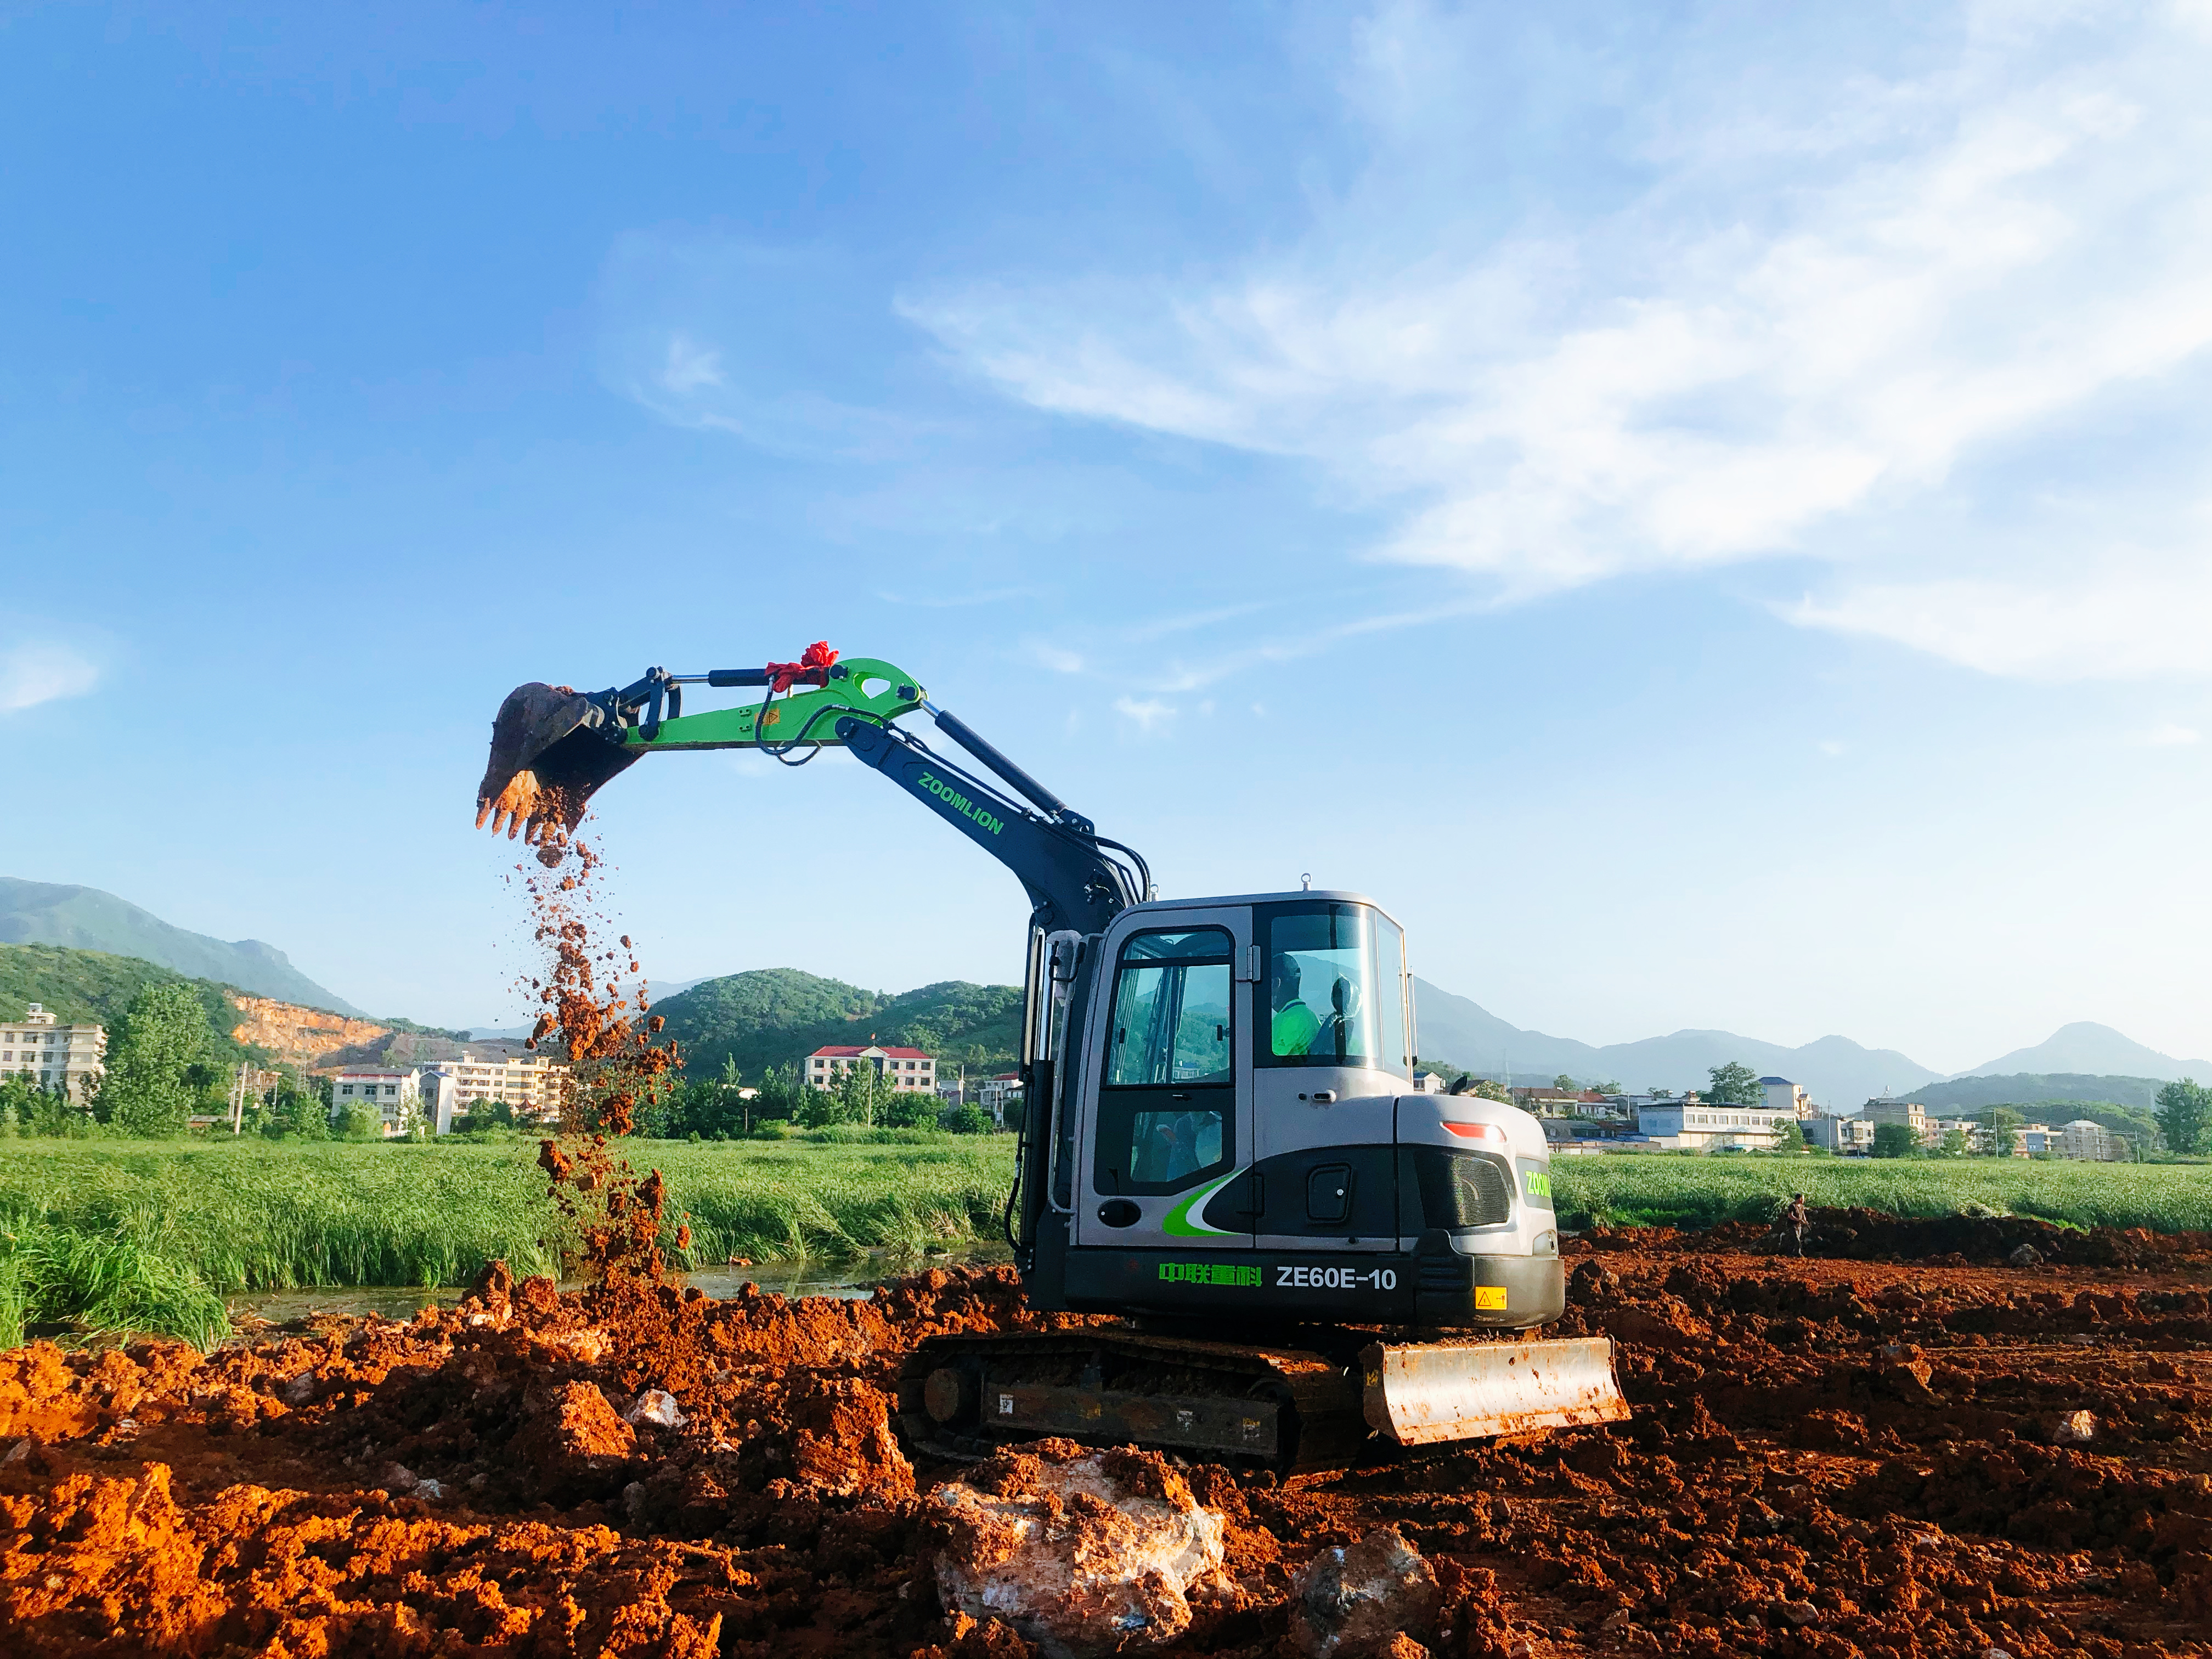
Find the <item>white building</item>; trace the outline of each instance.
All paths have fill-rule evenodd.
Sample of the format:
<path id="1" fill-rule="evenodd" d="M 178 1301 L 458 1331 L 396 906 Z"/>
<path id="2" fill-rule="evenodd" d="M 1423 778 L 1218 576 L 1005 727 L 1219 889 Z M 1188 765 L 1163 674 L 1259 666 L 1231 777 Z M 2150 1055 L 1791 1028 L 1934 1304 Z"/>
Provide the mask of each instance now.
<path id="1" fill-rule="evenodd" d="M 104 1027 L 94 1024 L 59 1024 L 57 1016 L 37 1003 L 29 1003 L 21 1020 L 0 1023 L 0 1075 L 15 1075 L 43 1090 L 63 1093 L 76 1104 L 85 1104 L 91 1087 L 103 1073 L 107 1037 Z"/>
<path id="2" fill-rule="evenodd" d="M 1765 1108 L 1771 1118 L 1795 1119 L 1802 1121 L 1811 1117 L 1815 1110 L 1807 1089 L 1789 1079 L 1770 1076 L 1759 1078 L 1759 1082 L 1765 1095 Z"/>
<path id="3" fill-rule="evenodd" d="M 459 1060 L 438 1062 L 424 1068 L 422 1085 L 426 1109 L 439 1114 L 438 1133 L 447 1133 L 454 1116 L 471 1110 L 479 1103 L 506 1103 L 517 1117 L 548 1121 L 559 1116 L 570 1095 L 571 1068 L 568 1064 L 536 1054 L 508 1054 L 482 1053 Z"/>
<path id="4" fill-rule="evenodd" d="M 1869 1118 L 1853 1118 L 1817 1111 L 1800 1126 L 1808 1144 L 1839 1154 L 1871 1152 L 1875 1125 Z"/>
<path id="5" fill-rule="evenodd" d="M 2083 1119 L 2068 1122 L 2057 1130 L 2057 1152 L 2064 1158 L 2090 1161 L 2126 1161 L 2131 1159 L 2134 1149 L 2126 1137 L 2112 1133 L 2093 1121 Z"/>
<path id="6" fill-rule="evenodd" d="M 1771 1115 L 1765 1109 L 1692 1101 L 1654 1102 L 1637 1107 L 1637 1121 L 1639 1133 L 1680 1150 L 1743 1150 L 1773 1147 L 1779 1139 Z"/>
<path id="7" fill-rule="evenodd" d="M 936 1060 L 916 1048 L 871 1046 L 827 1046 L 813 1051 L 805 1060 L 802 1073 L 810 1086 L 825 1090 L 834 1087 L 840 1078 L 858 1066 L 872 1066 L 896 1091 L 936 1092 Z"/>
<path id="8" fill-rule="evenodd" d="M 1416 1069 L 1413 1074 L 1413 1082 L 1415 1091 L 1428 1094 L 1443 1094 L 1446 1091 L 1447 1085 L 1445 1079 L 1440 1073 L 1425 1069 Z"/>
<path id="9" fill-rule="evenodd" d="M 976 1103 L 1003 1127 L 1007 1109 L 1024 1100 L 1024 1085 L 1018 1073 L 1009 1072 L 981 1079 L 976 1088 Z"/>
<path id="10" fill-rule="evenodd" d="M 349 1106 L 372 1105 L 381 1114 L 383 1134 L 388 1139 L 404 1133 L 410 1121 L 421 1115 L 422 1100 L 418 1073 L 379 1068 L 348 1068 L 333 1074 L 331 1115 L 333 1122 L 342 1118 Z"/>

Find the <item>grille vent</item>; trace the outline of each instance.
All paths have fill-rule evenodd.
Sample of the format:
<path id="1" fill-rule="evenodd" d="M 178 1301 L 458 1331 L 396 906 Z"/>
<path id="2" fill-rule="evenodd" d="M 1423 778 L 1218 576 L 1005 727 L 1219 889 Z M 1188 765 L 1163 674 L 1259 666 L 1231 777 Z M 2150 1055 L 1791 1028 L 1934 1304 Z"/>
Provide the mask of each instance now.
<path id="1" fill-rule="evenodd" d="M 1445 1224 L 1455 1227 L 1483 1227 L 1504 1224 L 1512 1218 L 1512 1185 L 1505 1170 L 1496 1162 L 1476 1154 L 1454 1155 L 1448 1194 L 1454 1214 Z"/>

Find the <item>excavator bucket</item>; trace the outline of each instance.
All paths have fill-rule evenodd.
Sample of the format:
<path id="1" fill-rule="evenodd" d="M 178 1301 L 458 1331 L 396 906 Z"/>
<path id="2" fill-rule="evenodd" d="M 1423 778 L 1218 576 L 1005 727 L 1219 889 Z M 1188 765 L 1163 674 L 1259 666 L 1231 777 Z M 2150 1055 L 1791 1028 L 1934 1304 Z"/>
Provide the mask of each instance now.
<path id="1" fill-rule="evenodd" d="M 531 683 L 518 687 L 505 699 L 494 721 L 489 761 L 478 789 L 477 824 L 537 842 L 554 822 L 573 831 L 595 791 L 639 758 L 638 750 L 624 746 L 619 732 L 596 702 L 567 687 Z"/>
<path id="2" fill-rule="evenodd" d="M 1399 1444 L 1417 1445 L 1626 1420 L 1631 1413 L 1614 1374 L 1610 1339 L 1600 1338 L 1508 1342 L 1498 1341 L 1370 1346 L 1361 1354 L 1364 1414 L 1368 1425 Z"/>

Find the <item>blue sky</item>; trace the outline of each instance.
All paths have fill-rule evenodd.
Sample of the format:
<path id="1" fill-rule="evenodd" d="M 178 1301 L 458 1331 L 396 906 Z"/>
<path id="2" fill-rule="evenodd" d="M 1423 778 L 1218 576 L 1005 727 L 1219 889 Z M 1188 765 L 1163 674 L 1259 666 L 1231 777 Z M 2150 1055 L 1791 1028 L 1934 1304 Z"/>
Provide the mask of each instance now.
<path id="1" fill-rule="evenodd" d="M 503 1020 L 522 955 L 506 855 L 468 828 L 489 716 L 508 687 L 789 658 L 811 639 L 894 661 L 1151 861 L 1170 895 L 1328 884 L 1371 891 L 1410 925 L 1417 969 L 1520 1024 L 1601 1042 L 1697 1024 L 1798 1042 L 1835 1030 L 1953 1069 L 2091 1018 L 2173 1054 L 2207 1053 L 2212 629 L 2212 5 L 1932 7 L 820 7 L 795 9 L 18 8 L 1 27 L 0 740 L 16 758 L 0 816 L 0 871 L 105 888 L 207 933 L 265 938 L 350 1000 L 434 1022 Z M 1022 905 L 1012 880 L 859 767 L 691 755 L 649 761 L 600 798 L 622 914 L 665 980 L 787 963 L 878 987 L 1015 975 Z"/>

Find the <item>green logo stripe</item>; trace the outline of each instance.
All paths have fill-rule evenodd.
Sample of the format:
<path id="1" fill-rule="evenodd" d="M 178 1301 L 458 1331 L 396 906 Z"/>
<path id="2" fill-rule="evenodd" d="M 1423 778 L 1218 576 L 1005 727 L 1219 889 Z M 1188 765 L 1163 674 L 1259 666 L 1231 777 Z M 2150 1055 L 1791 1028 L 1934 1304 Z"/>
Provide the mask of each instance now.
<path id="1" fill-rule="evenodd" d="M 1171 1237 L 1237 1237 L 1236 1230 L 1212 1227 L 1194 1218 L 1194 1212 L 1201 1211 L 1207 1201 L 1244 1172 L 1238 1170 L 1198 1191 L 1174 1207 L 1163 1222 L 1163 1230 Z"/>

